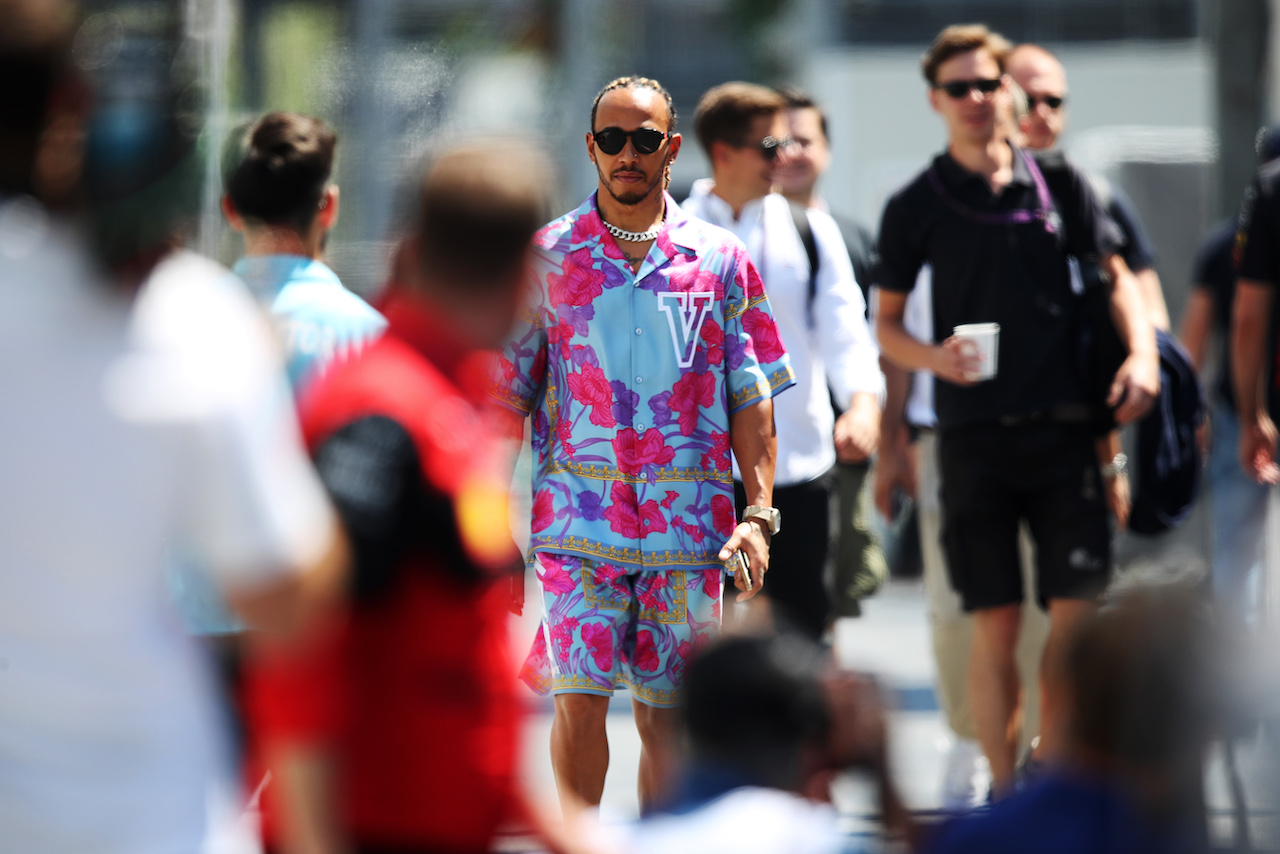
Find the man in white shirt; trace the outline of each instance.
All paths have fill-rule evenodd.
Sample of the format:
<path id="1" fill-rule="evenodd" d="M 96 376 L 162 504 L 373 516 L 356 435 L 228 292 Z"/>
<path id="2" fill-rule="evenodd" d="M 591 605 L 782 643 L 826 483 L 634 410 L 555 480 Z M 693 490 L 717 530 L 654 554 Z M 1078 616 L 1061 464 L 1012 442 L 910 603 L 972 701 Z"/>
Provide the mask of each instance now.
<path id="1" fill-rule="evenodd" d="M 812 209 L 806 213 L 820 263 L 811 287 L 809 258 L 787 199 L 771 192 L 778 168 L 791 155 L 785 101 L 776 91 L 733 81 L 705 92 L 695 112 L 695 130 L 712 166 L 713 178 L 697 182 L 683 208 L 690 214 L 727 229 L 742 239 L 762 276 L 774 310 L 779 332 L 797 377 L 797 391 L 775 406 L 778 449 L 774 499 L 785 524 L 771 551 L 772 574 L 764 591 L 779 621 L 816 639 L 821 637 L 833 617 L 832 574 L 837 453 L 849 461 L 868 458 L 877 448 L 883 378 L 878 367 L 878 351 L 865 322 L 865 303 L 856 284 L 839 228 L 829 215 Z M 831 407 L 829 387 L 849 406 L 838 422 Z"/>
<path id="2" fill-rule="evenodd" d="M 107 272 L 75 228 L 51 212 L 76 165 L 64 146 L 86 122 L 83 91 L 69 70 L 66 8 L 49 0 L 0 0 L 0 64 L 27 84 L 22 97 L 0 101 L 0 121 L 6 144 L 0 157 L 0 382 L 8 406 L 0 431 L 0 760 L 0 851 L 129 854 L 146 851 L 254 851 L 255 841 L 238 820 L 242 805 L 221 736 L 216 692 L 202 652 L 184 632 L 165 592 L 166 552 L 181 545 L 201 553 L 220 587 L 250 626 L 288 634 L 341 588 L 344 541 L 299 440 L 282 366 L 269 332 L 249 294 L 225 269 L 188 253 L 171 254 L 125 228 L 112 235 L 140 250 Z M 160 211 L 146 225 L 166 222 Z"/>

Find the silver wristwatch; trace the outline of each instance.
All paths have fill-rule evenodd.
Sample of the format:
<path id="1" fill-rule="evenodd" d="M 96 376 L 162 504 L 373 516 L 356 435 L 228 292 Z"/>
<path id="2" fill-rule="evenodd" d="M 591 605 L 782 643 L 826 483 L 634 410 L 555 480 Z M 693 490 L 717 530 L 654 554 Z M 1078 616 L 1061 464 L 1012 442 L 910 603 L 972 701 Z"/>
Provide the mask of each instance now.
<path id="1" fill-rule="evenodd" d="M 757 505 L 748 505 L 743 513 L 742 521 L 747 521 L 751 519 L 761 519 L 771 535 L 776 535 L 780 529 L 781 517 L 780 511 L 776 508 Z"/>
<path id="2" fill-rule="evenodd" d="M 1122 453 L 1117 453 L 1109 464 L 1101 465 L 1101 475 L 1108 479 L 1120 476 L 1124 476 L 1128 474 L 1128 458 L 1126 454 Z"/>

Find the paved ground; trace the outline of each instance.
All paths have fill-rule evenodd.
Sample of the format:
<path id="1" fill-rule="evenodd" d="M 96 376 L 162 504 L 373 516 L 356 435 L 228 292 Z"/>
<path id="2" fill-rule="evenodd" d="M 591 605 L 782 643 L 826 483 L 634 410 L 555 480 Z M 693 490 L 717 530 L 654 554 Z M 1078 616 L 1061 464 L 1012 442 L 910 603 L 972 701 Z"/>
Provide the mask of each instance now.
<path id="1" fill-rule="evenodd" d="M 933 670 L 922 591 L 917 581 L 894 581 L 864 605 L 864 617 L 839 621 L 835 637 L 836 652 L 845 664 L 879 675 L 898 705 L 890 719 L 891 758 L 905 801 L 914 810 L 934 810 L 940 808 L 943 769 L 950 741 L 933 693 Z M 1278 802 L 1264 793 L 1280 791 L 1274 783 L 1280 763 L 1275 741 L 1251 734 L 1238 747 L 1240 773 L 1252 812 L 1250 826 L 1254 844 L 1261 851 L 1280 842 L 1280 825 L 1274 810 Z M 613 700 L 608 725 L 611 759 L 602 805 L 602 818 L 623 820 L 637 816 L 636 783 L 638 740 L 630 716 L 630 698 L 621 691 Z M 548 755 L 548 739 L 552 716 L 549 702 L 529 692 L 528 699 L 532 710 L 527 727 L 524 767 L 534 790 L 554 799 L 554 783 Z M 874 835 L 874 804 L 869 787 L 852 778 L 836 788 L 837 803 L 852 835 Z M 1230 790 L 1221 751 L 1215 748 L 1208 763 L 1207 790 L 1217 840 L 1223 845 L 1231 839 Z M 526 614 L 517 630 L 521 639 L 532 637 L 537 615 Z"/>

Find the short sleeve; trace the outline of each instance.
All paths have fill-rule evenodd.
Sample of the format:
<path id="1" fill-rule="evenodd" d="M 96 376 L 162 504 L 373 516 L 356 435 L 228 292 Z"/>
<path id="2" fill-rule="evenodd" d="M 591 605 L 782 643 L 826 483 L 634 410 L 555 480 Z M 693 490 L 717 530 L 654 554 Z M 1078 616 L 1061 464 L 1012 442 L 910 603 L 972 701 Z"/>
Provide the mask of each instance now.
<path id="1" fill-rule="evenodd" d="M 910 292 L 915 284 L 918 273 L 925 260 L 922 243 L 907 214 L 902 196 L 898 194 L 889 200 L 883 213 L 879 234 L 879 257 L 873 284 L 882 289 L 902 293 Z"/>
<path id="2" fill-rule="evenodd" d="M 1065 225 L 1068 253 L 1080 258 L 1111 255 L 1121 252 L 1124 247 L 1124 236 L 1119 226 L 1103 207 L 1101 200 L 1084 174 L 1070 164 L 1065 164 L 1062 173 L 1061 196 L 1056 198 Z"/>
<path id="3" fill-rule="evenodd" d="M 777 394 L 794 384 L 795 378 L 758 271 L 747 256 L 745 248 L 739 246 L 736 250 L 736 260 L 732 280 L 726 283 L 724 306 L 724 336 L 726 345 L 728 409 L 733 413 Z"/>
<path id="4" fill-rule="evenodd" d="M 1238 254 L 1237 273 L 1239 277 L 1272 285 L 1280 284 L 1280 270 L 1277 263 L 1277 198 L 1271 187 L 1272 182 L 1263 181 L 1261 174 L 1253 183 L 1246 194 L 1241 213 L 1236 250 Z"/>
<path id="5" fill-rule="evenodd" d="M 531 296 L 524 307 L 496 363 L 490 387 L 490 395 L 504 406 L 522 415 L 528 415 L 533 411 L 545 385 L 547 360 L 548 332 L 544 322 L 542 281 L 546 273 L 535 271 L 529 290 Z M 540 271 L 550 262 L 540 258 L 537 267 Z"/>
<path id="6" fill-rule="evenodd" d="M 1116 223 L 1123 235 L 1124 243 L 1121 254 L 1130 271 L 1139 272 L 1153 267 L 1157 258 L 1155 248 L 1140 219 L 1132 202 L 1119 186 L 1112 184 L 1110 188 L 1110 198 L 1108 206 L 1108 212 Z"/>

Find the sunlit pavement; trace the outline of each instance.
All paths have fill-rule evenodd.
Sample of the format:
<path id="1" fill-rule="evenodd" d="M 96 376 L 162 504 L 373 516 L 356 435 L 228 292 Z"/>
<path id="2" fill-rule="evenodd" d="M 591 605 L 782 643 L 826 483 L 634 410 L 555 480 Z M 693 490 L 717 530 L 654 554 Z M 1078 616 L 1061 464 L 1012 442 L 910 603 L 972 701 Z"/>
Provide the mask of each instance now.
<path id="1" fill-rule="evenodd" d="M 890 755 L 895 777 L 909 808 L 931 815 L 941 807 L 943 771 L 951 740 L 933 693 L 933 669 L 923 592 L 918 580 L 893 581 L 865 604 L 863 617 L 838 621 L 833 642 L 842 664 L 877 675 L 894 705 L 890 715 Z M 1277 741 L 1253 734 L 1236 744 L 1237 766 L 1250 813 L 1249 824 L 1252 843 L 1256 850 L 1276 850 L 1280 839 L 1280 821 L 1276 814 Z M 610 764 L 600 812 L 603 821 L 624 821 L 638 816 L 636 781 L 640 744 L 632 722 L 630 696 L 620 690 L 612 701 L 607 725 L 610 750 Z M 555 787 L 549 756 L 549 735 L 552 717 L 550 700 L 526 691 L 529 709 L 524 750 L 524 772 L 533 792 L 554 803 Z M 1230 786 L 1220 747 L 1210 752 L 1206 777 L 1207 798 L 1215 842 L 1225 847 L 1234 838 Z M 850 835 L 875 837 L 877 808 L 869 783 L 851 777 L 838 783 L 833 794 Z M 519 646 L 525 650 L 537 624 L 536 597 L 516 628 Z M 537 588 L 531 577 L 530 594 Z"/>

